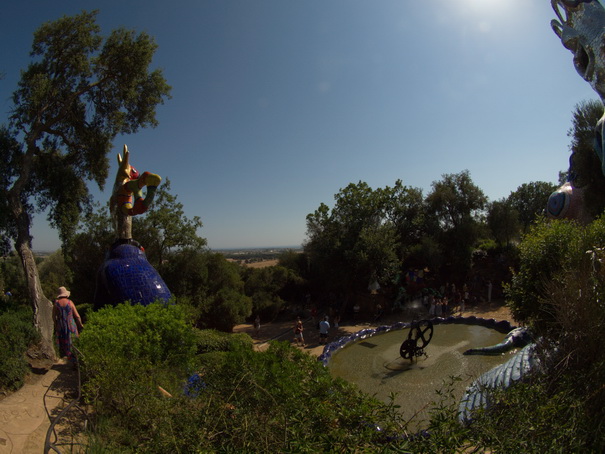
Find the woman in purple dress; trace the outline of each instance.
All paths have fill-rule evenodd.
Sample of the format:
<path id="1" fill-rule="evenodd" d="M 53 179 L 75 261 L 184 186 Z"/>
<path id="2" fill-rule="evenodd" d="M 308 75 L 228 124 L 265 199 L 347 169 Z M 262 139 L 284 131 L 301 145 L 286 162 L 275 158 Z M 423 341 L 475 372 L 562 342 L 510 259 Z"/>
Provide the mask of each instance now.
<path id="1" fill-rule="evenodd" d="M 80 316 L 73 302 L 69 299 L 70 293 L 65 287 L 60 287 L 58 295 L 53 306 L 53 317 L 55 324 L 55 330 L 57 338 L 59 351 L 61 357 L 67 357 L 69 361 L 74 359 L 72 348 L 72 337 L 79 337 L 79 331 L 83 326 Z"/>

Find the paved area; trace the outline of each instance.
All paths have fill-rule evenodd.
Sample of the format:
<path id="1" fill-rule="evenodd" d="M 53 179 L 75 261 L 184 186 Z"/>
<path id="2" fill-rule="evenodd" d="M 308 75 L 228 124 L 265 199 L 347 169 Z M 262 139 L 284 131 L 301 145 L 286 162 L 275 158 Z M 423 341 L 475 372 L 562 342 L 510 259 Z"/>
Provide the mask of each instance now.
<path id="1" fill-rule="evenodd" d="M 47 431 L 50 426 L 52 418 L 75 397 L 77 375 L 72 366 L 59 361 L 48 368 L 35 368 L 24 386 L 16 392 L 0 400 L 0 454 L 18 454 L 43 453 Z M 63 445 L 61 452 L 73 452 L 65 427 L 61 426 L 57 428 L 50 441 L 58 446 Z"/>

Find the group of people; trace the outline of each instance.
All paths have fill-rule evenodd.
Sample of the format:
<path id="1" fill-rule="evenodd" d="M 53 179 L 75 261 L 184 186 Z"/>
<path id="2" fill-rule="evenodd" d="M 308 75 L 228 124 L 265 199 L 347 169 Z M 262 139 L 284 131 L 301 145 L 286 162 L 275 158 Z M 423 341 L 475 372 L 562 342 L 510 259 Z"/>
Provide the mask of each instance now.
<path id="1" fill-rule="evenodd" d="M 327 314 L 318 324 L 319 336 L 319 344 L 323 345 L 327 344 L 329 332 L 331 327 Z M 304 326 L 302 321 L 300 317 L 298 317 L 295 323 L 294 330 L 294 341 L 297 345 L 305 347 L 304 333 Z M 334 325 L 338 328 L 338 318 L 335 318 Z"/>

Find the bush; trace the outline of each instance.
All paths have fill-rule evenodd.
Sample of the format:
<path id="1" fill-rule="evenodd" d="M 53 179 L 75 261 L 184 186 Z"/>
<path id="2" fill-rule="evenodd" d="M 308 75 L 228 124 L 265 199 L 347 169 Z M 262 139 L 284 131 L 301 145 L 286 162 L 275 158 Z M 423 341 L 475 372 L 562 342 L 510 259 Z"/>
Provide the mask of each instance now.
<path id="1" fill-rule="evenodd" d="M 376 446 L 386 448 L 389 444 L 386 434 L 402 434 L 404 428 L 392 406 L 385 405 L 363 394 L 355 387 L 341 380 L 332 378 L 327 370 L 314 358 L 292 347 L 287 343 L 273 343 L 267 352 L 255 352 L 248 348 L 238 348 L 225 352 L 215 351 L 201 355 L 199 374 L 189 381 L 197 385 L 189 397 L 182 392 L 175 392 L 172 399 L 155 399 L 147 405 L 144 413 L 140 406 L 132 410 L 126 419 L 113 414 L 111 424 L 105 421 L 98 436 L 98 452 L 376 452 Z"/>
<path id="2" fill-rule="evenodd" d="M 13 390 L 20 388 L 23 384 L 23 380 L 29 369 L 28 364 L 24 357 L 25 353 L 29 346 L 39 341 L 39 335 L 32 324 L 32 317 L 31 310 L 22 309 L 17 311 L 11 310 L 4 312 L 0 314 L 0 389 Z"/>
<path id="3" fill-rule="evenodd" d="M 513 316 L 516 320 L 537 326 L 552 321 L 552 317 L 544 308 L 543 303 L 547 299 L 546 286 L 549 281 L 562 279 L 565 269 L 572 268 L 580 262 L 593 241 L 587 233 L 587 229 L 574 222 L 568 221 L 553 221 L 534 224 L 519 246 L 520 269 L 514 273 L 510 284 L 505 286 L 507 301 Z M 605 245 L 605 237 L 596 241 Z"/>
<path id="4" fill-rule="evenodd" d="M 236 350 L 240 348 L 248 349 L 252 350 L 252 340 L 249 335 L 242 333 L 231 334 L 218 331 L 216 330 L 208 329 L 206 330 L 200 330 L 196 331 L 196 338 L 197 352 L 201 354 L 204 353 L 220 351 L 224 352 Z"/>
<path id="5" fill-rule="evenodd" d="M 100 415 L 106 412 L 116 412 L 126 416 L 136 406 L 154 405 L 152 401 L 158 392 L 157 386 L 168 388 L 183 377 L 194 365 L 195 345 L 196 339 L 192 328 L 186 323 L 183 310 L 179 306 L 156 304 L 147 306 L 122 304 L 115 307 L 107 307 L 90 314 L 88 322 L 77 343 L 78 348 L 82 351 L 84 368 L 88 380 L 84 388 L 87 399 L 93 403 Z"/>

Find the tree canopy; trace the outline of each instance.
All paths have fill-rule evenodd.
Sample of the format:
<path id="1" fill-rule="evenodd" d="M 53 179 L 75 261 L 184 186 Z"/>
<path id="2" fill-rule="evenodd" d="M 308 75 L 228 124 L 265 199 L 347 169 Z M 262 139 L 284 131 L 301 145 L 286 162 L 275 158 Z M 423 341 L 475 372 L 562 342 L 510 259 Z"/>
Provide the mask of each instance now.
<path id="1" fill-rule="evenodd" d="M 108 173 L 107 153 L 111 150 L 113 139 L 119 134 L 131 134 L 143 127 L 157 126 L 156 107 L 169 97 L 170 88 L 159 69 L 151 70 L 150 65 L 157 46 L 151 36 L 121 28 L 113 31 L 105 39 L 100 33 L 100 28 L 95 21 L 97 12 L 93 11 L 45 23 L 35 33 L 30 54 L 32 61 L 22 73 L 17 89 L 13 94 L 9 125 L 0 130 L 0 161 L 4 167 L 0 180 L 1 214 L 5 215 L 0 223 L 4 243 L 11 239 L 22 260 L 35 315 L 34 323 L 43 333 L 43 349 L 51 356 L 52 322 L 31 250 L 31 218 L 35 211 L 48 210 L 49 225 L 58 229 L 61 241 L 66 244 L 75 232 L 81 213 L 89 211 L 91 200 L 86 182 L 93 181 L 102 189 Z"/>

